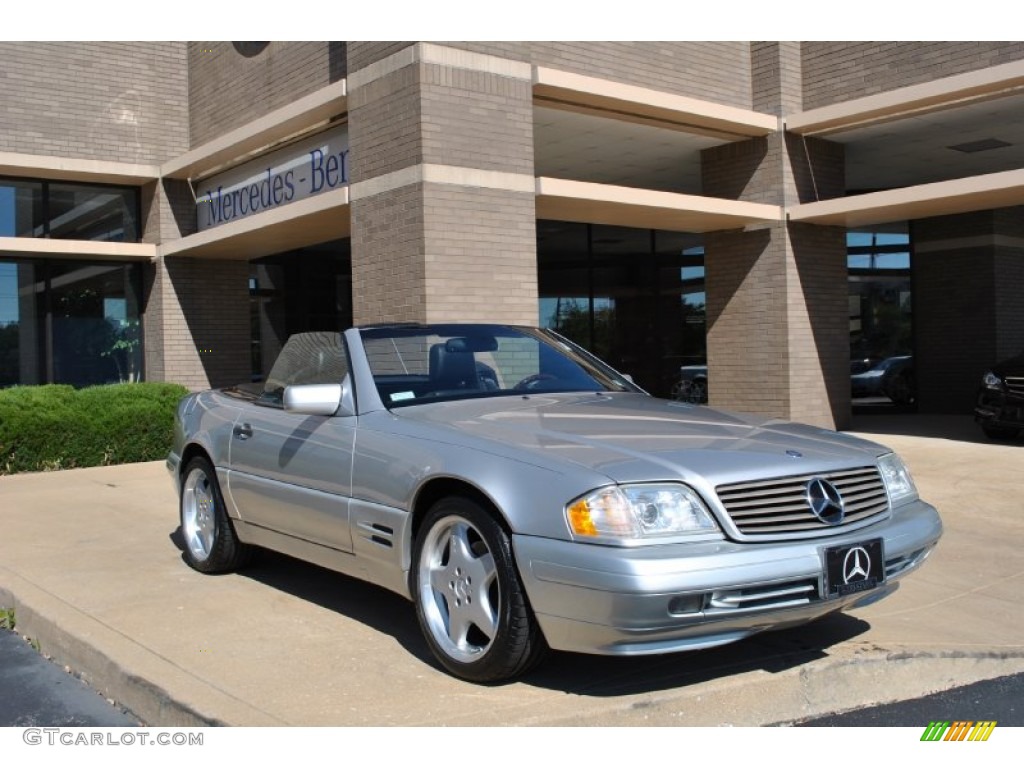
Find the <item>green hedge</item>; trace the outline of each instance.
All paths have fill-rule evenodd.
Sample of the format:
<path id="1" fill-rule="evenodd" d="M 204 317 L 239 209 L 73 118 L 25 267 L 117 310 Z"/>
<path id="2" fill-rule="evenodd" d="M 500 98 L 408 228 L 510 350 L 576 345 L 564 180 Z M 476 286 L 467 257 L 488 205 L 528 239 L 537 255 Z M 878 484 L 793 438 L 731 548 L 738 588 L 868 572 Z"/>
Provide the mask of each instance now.
<path id="1" fill-rule="evenodd" d="M 109 465 L 162 459 L 166 456 L 172 441 L 174 412 L 179 399 L 188 392 L 181 385 L 162 383 L 136 383 L 97 386 L 77 390 L 67 385 L 21 386 L 0 390 L 0 474 Z"/>

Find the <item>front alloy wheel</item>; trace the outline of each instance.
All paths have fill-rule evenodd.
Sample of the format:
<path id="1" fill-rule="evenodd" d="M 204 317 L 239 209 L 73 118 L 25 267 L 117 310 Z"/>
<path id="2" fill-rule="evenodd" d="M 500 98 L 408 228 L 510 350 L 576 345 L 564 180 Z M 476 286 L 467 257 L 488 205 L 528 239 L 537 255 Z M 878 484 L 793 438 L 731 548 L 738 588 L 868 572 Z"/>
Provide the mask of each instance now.
<path id="1" fill-rule="evenodd" d="M 477 682 L 490 682 L 507 679 L 522 673 L 539 659 L 545 647 L 529 608 L 514 565 L 509 536 L 488 512 L 475 502 L 461 497 L 453 497 L 437 503 L 427 515 L 417 536 L 413 567 L 413 590 L 421 628 L 434 654 L 444 667 L 458 677 Z"/>
<path id="2" fill-rule="evenodd" d="M 204 457 L 196 457 L 190 461 L 185 470 L 180 497 L 180 512 L 181 532 L 185 542 L 185 560 L 192 568 L 205 573 L 217 573 L 235 570 L 243 566 L 250 557 L 251 551 L 249 547 L 238 540 L 233 527 L 227 515 L 214 469 Z"/>

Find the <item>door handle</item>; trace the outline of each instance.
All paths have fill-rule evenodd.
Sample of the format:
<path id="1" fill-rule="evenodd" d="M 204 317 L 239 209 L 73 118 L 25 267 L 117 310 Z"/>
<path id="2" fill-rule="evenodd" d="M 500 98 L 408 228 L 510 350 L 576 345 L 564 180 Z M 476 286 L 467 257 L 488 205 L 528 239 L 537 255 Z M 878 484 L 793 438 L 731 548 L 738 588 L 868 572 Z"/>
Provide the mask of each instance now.
<path id="1" fill-rule="evenodd" d="M 237 439 L 245 440 L 253 436 L 253 430 L 251 424 L 247 423 L 242 423 L 244 424 L 234 426 L 233 430 L 233 434 Z"/>

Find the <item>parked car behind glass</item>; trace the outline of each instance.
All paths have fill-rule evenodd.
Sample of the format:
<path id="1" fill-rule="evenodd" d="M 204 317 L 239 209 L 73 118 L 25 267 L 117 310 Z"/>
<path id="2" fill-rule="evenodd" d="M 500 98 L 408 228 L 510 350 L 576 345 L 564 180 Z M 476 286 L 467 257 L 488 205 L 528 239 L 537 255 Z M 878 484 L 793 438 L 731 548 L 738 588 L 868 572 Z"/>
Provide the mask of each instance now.
<path id="1" fill-rule="evenodd" d="M 916 396 L 916 384 L 914 376 L 913 358 L 909 356 L 895 356 L 886 358 L 867 369 L 851 375 L 851 392 L 853 397 L 886 397 L 900 405 L 907 405 L 913 402 Z M 851 370 L 855 367 L 851 364 Z"/>
<path id="2" fill-rule="evenodd" d="M 976 399 L 975 418 L 987 436 L 993 439 L 1014 439 L 1024 427 L 1024 351 L 1016 357 L 1001 362 L 984 374 Z"/>

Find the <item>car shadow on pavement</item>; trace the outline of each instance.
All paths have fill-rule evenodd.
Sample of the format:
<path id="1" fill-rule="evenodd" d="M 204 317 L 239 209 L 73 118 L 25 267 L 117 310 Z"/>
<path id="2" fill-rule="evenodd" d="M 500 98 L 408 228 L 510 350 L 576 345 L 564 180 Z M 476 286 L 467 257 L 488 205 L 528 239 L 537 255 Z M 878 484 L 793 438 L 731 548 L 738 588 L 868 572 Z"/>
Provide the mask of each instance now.
<path id="1" fill-rule="evenodd" d="M 412 603 L 386 589 L 277 552 L 258 548 L 252 562 L 237 574 L 357 621 L 393 638 L 413 656 L 432 666 L 437 666 L 420 633 Z M 171 541 L 183 554 L 185 545 L 179 526 L 170 536 Z M 188 565 L 182 553 L 182 564 Z"/>
<path id="2" fill-rule="evenodd" d="M 611 657 L 553 651 L 542 665 L 519 680 L 524 684 L 562 692 L 595 697 L 611 697 L 679 688 L 756 670 L 777 673 L 827 657 L 829 647 L 846 642 L 870 629 L 869 623 L 838 612 L 803 626 L 756 635 L 743 641 L 711 649 L 644 657 Z M 391 637 L 412 656 L 442 674 L 446 674 L 432 656 L 420 632 L 412 603 L 385 589 L 276 552 L 259 550 L 253 563 L 238 574 L 354 620 Z M 169 536 L 176 547 L 183 552 L 184 544 L 179 527 Z"/>

